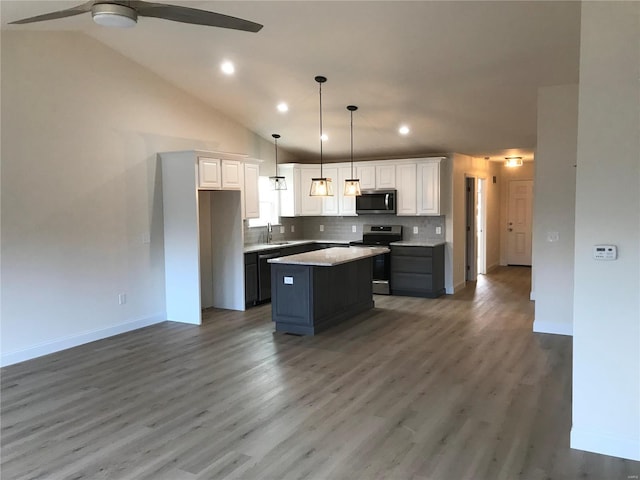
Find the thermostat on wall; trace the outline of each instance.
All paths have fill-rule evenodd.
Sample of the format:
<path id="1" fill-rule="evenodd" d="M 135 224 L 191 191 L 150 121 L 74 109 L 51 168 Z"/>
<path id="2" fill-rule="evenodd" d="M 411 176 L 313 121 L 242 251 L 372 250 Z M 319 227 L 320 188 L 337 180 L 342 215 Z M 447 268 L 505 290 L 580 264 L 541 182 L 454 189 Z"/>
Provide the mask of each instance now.
<path id="1" fill-rule="evenodd" d="M 597 260 L 617 260 L 617 247 L 614 245 L 595 245 L 593 248 L 593 258 Z"/>

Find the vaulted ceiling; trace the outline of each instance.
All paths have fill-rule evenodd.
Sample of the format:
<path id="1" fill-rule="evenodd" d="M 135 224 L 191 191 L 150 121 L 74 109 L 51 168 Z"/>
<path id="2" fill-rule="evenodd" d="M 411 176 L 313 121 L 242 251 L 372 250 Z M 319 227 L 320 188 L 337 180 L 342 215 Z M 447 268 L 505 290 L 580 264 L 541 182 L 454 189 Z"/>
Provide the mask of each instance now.
<path id="1" fill-rule="evenodd" d="M 319 157 L 319 108 L 317 74 L 329 78 L 323 86 L 323 121 L 328 140 L 323 144 L 326 158 L 348 158 L 349 146 L 349 103 L 360 107 L 354 114 L 354 153 L 357 158 L 397 157 L 450 152 L 500 159 L 511 154 L 531 158 L 536 141 L 536 104 L 538 87 L 578 82 L 580 3 L 555 1 L 468 1 L 177 1 L 173 3 L 244 18 L 265 25 L 261 32 L 255 33 L 177 23 L 153 18 L 141 18 L 133 29 L 111 29 L 94 24 L 89 14 L 28 25 L 6 25 L 11 21 L 76 5 L 81 2 L 53 1 L 1 1 L 3 30 L 77 30 L 94 38 L 149 69 L 269 140 L 274 132 L 282 135 L 279 144 L 304 160 Z M 219 69 L 223 59 L 235 63 L 235 74 L 227 77 Z M 409 135 L 398 135 L 399 125 L 409 125 Z M 281 114 L 275 106 L 285 101 L 290 109 Z"/>

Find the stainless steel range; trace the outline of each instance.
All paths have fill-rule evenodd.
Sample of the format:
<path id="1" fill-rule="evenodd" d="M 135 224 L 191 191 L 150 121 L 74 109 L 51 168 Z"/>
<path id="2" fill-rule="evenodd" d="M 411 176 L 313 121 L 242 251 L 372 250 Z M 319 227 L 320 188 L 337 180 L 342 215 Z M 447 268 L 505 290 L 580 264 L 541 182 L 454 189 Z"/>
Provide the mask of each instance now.
<path id="1" fill-rule="evenodd" d="M 350 242 L 351 245 L 358 246 L 389 246 L 390 243 L 402 240 L 402 225 L 369 225 L 365 224 L 363 227 L 363 240 Z M 390 278 L 390 267 L 391 257 L 389 253 L 373 257 L 373 293 L 386 295 L 390 294 L 389 282 Z"/>

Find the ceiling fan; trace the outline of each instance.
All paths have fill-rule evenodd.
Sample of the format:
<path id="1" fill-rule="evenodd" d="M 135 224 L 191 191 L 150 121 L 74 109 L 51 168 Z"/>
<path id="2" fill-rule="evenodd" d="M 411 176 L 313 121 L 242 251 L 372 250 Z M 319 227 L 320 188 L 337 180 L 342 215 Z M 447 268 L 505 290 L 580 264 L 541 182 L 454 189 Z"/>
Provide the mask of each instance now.
<path id="1" fill-rule="evenodd" d="M 246 31 L 251 32 L 259 32 L 263 25 L 246 20 L 218 13 L 181 6 L 148 2 L 140 0 L 122 1 L 92 0 L 80 5 L 67 9 L 10 22 L 10 24 L 24 24 L 57 19 L 78 15 L 90 11 L 95 22 L 103 26 L 118 27 L 132 27 L 136 25 L 138 16 L 158 18 L 178 22 Z"/>

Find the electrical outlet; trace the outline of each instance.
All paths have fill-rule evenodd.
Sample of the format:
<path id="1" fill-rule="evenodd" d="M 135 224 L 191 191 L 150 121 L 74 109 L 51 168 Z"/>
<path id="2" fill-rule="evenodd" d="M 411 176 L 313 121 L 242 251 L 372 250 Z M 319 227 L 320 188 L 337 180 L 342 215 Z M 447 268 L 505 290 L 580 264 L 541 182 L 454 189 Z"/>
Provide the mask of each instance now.
<path id="1" fill-rule="evenodd" d="M 285 228 L 284 226 L 280 226 L 280 233 L 283 234 L 285 233 Z"/>
<path id="2" fill-rule="evenodd" d="M 118 295 L 118 301 L 119 305 L 123 305 L 126 304 L 127 299 L 126 297 L 126 293 L 121 293 L 119 294 Z"/>
<path id="3" fill-rule="evenodd" d="M 419 233 L 419 229 L 418 226 L 414 226 L 413 229 L 413 234 L 417 234 Z"/>
<path id="4" fill-rule="evenodd" d="M 295 231 L 295 226 L 293 225 L 291 225 L 290 229 L 291 233 L 294 233 Z"/>
<path id="5" fill-rule="evenodd" d="M 356 233 L 357 232 L 357 228 L 356 225 L 352 225 L 352 233 Z"/>
<path id="6" fill-rule="evenodd" d="M 141 240 L 143 244 L 150 244 L 150 234 L 149 232 L 145 232 L 141 234 Z"/>
<path id="7" fill-rule="evenodd" d="M 559 241 L 559 232 L 555 231 L 548 231 L 547 234 L 547 241 L 550 242 L 555 242 Z"/>
<path id="8" fill-rule="evenodd" d="M 320 232 L 324 232 L 324 225 L 320 224 L 322 225 L 319 225 L 319 230 Z"/>
<path id="9" fill-rule="evenodd" d="M 438 226 L 437 226 L 435 230 L 436 234 L 438 235 L 442 234 L 442 227 Z"/>

